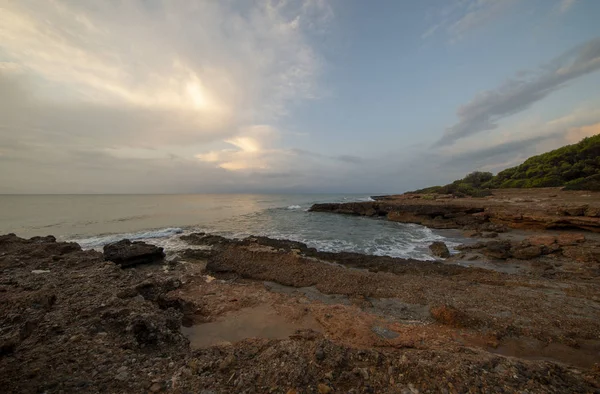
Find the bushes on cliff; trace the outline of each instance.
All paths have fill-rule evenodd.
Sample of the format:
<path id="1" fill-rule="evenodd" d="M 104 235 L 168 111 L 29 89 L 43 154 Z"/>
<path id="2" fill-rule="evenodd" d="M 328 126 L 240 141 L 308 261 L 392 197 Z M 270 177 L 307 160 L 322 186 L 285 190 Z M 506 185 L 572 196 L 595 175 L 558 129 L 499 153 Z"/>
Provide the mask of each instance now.
<path id="1" fill-rule="evenodd" d="M 600 135 L 585 138 L 577 144 L 570 145 L 536 156 L 531 157 L 519 166 L 503 170 L 481 186 L 485 188 L 524 188 L 568 186 L 569 190 L 576 190 L 572 187 L 597 187 L 594 179 L 586 181 L 587 178 L 600 174 Z M 591 189 L 579 189 L 583 190 L 593 190 Z"/>
<path id="2" fill-rule="evenodd" d="M 433 194 L 451 194 L 460 197 L 466 196 L 477 197 L 484 197 L 491 194 L 491 191 L 482 188 L 482 184 L 489 181 L 494 176 L 488 172 L 473 172 L 463 178 L 445 186 L 436 186 L 418 190 L 408 193 Z"/>
<path id="3" fill-rule="evenodd" d="M 564 190 L 581 190 L 600 191 L 600 174 L 598 174 L 583 178 L 577 179 L 569 182 L 565 185 Z"/>
<path id="4" fill-rule="evenodd" d="M 556 187 L 565 186 L 564 190 L 600 190 L 600 134 L 588 137 L 576 144 L 566 146 L 528 159 L 521 165 L 503 170 L 495 176 L 488 172 L 473 172 L 463 178 L 445 186 L 434 186 L 408 193 L 423 193 L 452 194 L 458 196 L 484 197 L 491 194 L 489 189 L 500 188 L 523 188 Z"/>

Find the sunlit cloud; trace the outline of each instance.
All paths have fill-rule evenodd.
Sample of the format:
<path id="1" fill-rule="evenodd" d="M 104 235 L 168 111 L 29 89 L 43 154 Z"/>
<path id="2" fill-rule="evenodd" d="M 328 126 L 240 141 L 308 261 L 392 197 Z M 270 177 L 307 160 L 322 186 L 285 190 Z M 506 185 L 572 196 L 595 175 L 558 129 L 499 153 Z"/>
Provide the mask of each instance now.
<path id="1" fill-rule="evenodd" d="M 120 160 L 139 160 L 141 172 L 148 160 L 169 160 L 177 156 L 203 168 L 202 176 L 206 177 L 207 165 L 217 169 L 272 168 L 285 149 L 274 145 L 277 133 L 268 130 L 293 110 L 295 103 L 320 97 L 317 81 L 321 70 L 321 60 L 308 41 L 307 34 L 323 29 L 333 15 L 327 2 L 312 0 L 294 2 L 263 0 L 250 3 L 242 0 L 223 2 L 187 0 L 157 3 L 135 0 L 121 2 L 17 1 L 0 0 L 0 111 L 0 147 L 15 146 L 8 154 L 9 160 L 51 162 L 66 166 L 73 162 L 68 156 L 81 151 L 89 152 L 76 160 L 90 161 L 111 157 Z M 205 148 L 216 144 L 226 145 L 213 151 Z"/>

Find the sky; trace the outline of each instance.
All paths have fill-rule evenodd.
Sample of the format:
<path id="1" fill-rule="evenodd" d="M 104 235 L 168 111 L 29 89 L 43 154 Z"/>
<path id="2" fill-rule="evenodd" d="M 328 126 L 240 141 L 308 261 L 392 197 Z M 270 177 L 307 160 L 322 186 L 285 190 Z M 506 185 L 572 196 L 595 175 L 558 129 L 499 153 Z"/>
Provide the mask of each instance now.
<path id="1" fill-rule="evenodd" d="M 497 172 L 538 154 L 600 133 L 600 0 L 330 0 L 109 0 L 0 0 L 0 193 L 386 193 L 394 193 L 449 182 L 475 170 Z"/>

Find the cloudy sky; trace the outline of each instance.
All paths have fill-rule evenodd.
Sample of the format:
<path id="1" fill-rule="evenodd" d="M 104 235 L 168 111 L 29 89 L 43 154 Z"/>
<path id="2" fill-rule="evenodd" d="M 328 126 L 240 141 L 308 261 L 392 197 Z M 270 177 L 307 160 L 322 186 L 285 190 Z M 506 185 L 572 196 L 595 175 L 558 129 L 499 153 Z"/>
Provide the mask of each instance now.
<path id="1" fill-rule="evenodd" d="M 353 0 L 176 0 L 71 0 L 0 0 L 0 193 L 180 193 L 225 192 L 396 192 L 447 182 L 476 169 L 495 172 L 537 154 L 600 132 L 600 0 L 395 0 L 374 2 Z"/>

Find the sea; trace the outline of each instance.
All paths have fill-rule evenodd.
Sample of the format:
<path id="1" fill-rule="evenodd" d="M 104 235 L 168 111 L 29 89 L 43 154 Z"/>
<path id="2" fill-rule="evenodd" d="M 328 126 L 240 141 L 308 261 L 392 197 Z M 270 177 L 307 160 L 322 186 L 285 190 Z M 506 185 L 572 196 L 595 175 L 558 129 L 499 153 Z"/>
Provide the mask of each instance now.
<path id="1" fill-rule="evenodd" d="M 419 225 L 390 222 L 383 219 L 307 211 L 314 203 L 365 201 L 373 200 L 368 195 L 342 194 L 195 194 L 190 195 L 0 195 L 0 234 L 15 233 L 22 237 L 53 235 L 61 240 L 78 242 L 83 248 L 101 250 L 104 245 L 125 238 L 142 241 L 164 247 L 167 253 L 174 253 L 187 247 L 181 236 L 193 232 L 204 232 L 235 238 L 257 235 L 299 241 L 323 251 L 347 251 L 396 257 L 432 260 L 428 247 L 433 241 L 444 241 L 451 249 L 464 241 L 458 232 L 437 231 Z"/>

